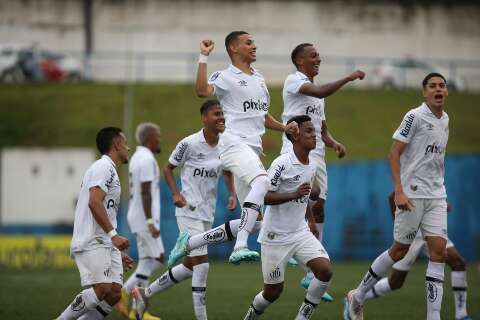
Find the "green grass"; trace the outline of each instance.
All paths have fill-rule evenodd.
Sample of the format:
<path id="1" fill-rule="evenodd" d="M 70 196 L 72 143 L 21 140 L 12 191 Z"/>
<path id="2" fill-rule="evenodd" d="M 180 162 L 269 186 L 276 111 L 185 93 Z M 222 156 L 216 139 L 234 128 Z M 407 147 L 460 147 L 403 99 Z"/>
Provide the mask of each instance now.
<path id="1" fill-rule="evenodd" d="M 24 270 L 0 269 L 1 297 L 0 319 L 52 319 L 60 313 L 80 290 L 78 271 L 73 269 L 67 270 Z M 209 319 L 242 319 L 255 294 L 262 289 L 261 269 L 259 264 L 236 267 L 222 263 L 211 263 L 208 284 L 207 303 Z M 425 319 L 426 308 L 424 282 L 425 262 L 420 262 L 412 269 L 403 289 L 381 299 L 368 301 L 365 312 L 365 318 L 370 320 L 379 319 Z M 358 283 L 368 267 L 367 263 L 343 263 L 334 263 L 334 277 L 329 292 L 336 300 L 331 304 L 322 304 L 318 307 L 313 319 L 341 319 L 342 305 L 342 298 L 347 291 Z M 160 315 L 164 320 L 175 319 L 193 319 L 193 312 L 191 298 L 191 284 L 189 280 L 156 295 L 152 300 L 151 312 Z M 304 297 L 304 290 L 297 285 L 302 276 L 301 267 L 289 267 L 286 277 L 286 283 L 284 292 L 280 299 L 267 310 L 262 319 L 293 319 Z M 475 319 L 480 318 L 479 291 L 480 275 L 472 263 L 468 269 L 469 288 L 468 297 L 468 307 L 470 315 Z M 454 309 L 449 272 L 446 271 L 442 319 L 454 319 Z M 122 319 L 114 312 L 108 319 Z"/>
<path id="2" fill-rule="evenodd" d="M 123 126 L 123 112 L 124 86 L 119 84 L 82 84 L 36 85 L 26 84 L 24 85 L 0 85 L 0 147 L 11 146 L 78 146 L 95 148 L 94 137 L 99 128 L 109 125 Z M 328 126 L 335 137 L 346 145 L 348 150 L 346 161 L 365 159 L 385 159 L 391 142 L 391 135 L 399 124 L 404 113 L 422 101 L 421 92 L 413 91 L 351 90 L 346 89 L 326 99 L 326 111 Z M 192 84 L 139 84 L 134 87 L 134 100 L 133 129 L 141 121 L 154 121 L 162 126 L 163 144 L 163 152 L 159 158 L 161 164 L 166 161 L 175 144 L 186 135 L 197 131 L 201 126 L 198 110 L 202 100 L 195 96 Z M 448 153 L 471 153 L 480 152 L 477 121 L 480 117 L 480 108 L 476 108 L 472 102 L 480 101 L 480 94 L 466 93 L 452 93 L 448 99 L 447 109 L 450 116 L 450 139 Z M 279 152 L 281 145 L 280 133 L 268 131 L 264 138 L 265 165 L 269 164 Z M 272 100 L 271 113 L 279 119 L 282 110 L 281 89 L 273 86 L 270 90 Z M 331 151 L 326 156 L 329 162 L 337 161 Z"/>

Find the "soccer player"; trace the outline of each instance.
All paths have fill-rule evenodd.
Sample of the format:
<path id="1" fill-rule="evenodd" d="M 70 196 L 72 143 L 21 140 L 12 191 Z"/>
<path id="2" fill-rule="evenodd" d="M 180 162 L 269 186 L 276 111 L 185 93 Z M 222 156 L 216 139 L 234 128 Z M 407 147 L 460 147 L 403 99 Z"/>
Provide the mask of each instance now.
<path id="1" fill-rule="evenodd" d="M 130 229 L 136 238 L 139 258 L 137 267 L 126 282 L 122 291 L 122 305 L 121 310 L 126 310 L 129 295 L 134 287 L 144 287 L 148 285 L 148 278 L 164 263 L 164 249 L 162 240 L 160 236 L 160 201 L 159 178 L 159 170 L 155 155 L 161 152 L 160 143 L 160 128 L 155 123 L 140 123 L 136 129 L 136 138 L 138 146 L 129 163 L 130 196 L 129 209 L 127 215 L 127 219 Z M 145 312 L 144 320 L 155 320 L 159 318 Z M 132 310 L 129 318 L 135 318 L 134 311 Z"/>
<path id="2" fill-rule="evenodd" d="M 192 235 L 200 234 L 211 228 L 214 218 L 217 191 L 218 179 L 223 170 L 219 156 L 219 135 L 225 128 L 225 120 L 222 108 L 217 100 L 207 100 L 200 108 L 201 118 L 204 126 L 200 131 L 185 138 L 178 143 L 163 170 L 166 181 L 172 194 L 174 203 L 177 208 L 175 213 L 180 232 L 187 232 Z M 182 263 L 170 269 L 145 289 L 135 288 L 133 292 L 137 315 L 137 319 L 141 319 L 149 298 L 155 294 L 169 288 L 175 284 L 192 277 L 192 293 L 195 317 L 199 320 L 207 320 L 206 302 L 205 304 L 207 279 L 209 267 L 207 251 L 207 246 L 202 246 L 189 252 L 188 256 L 184 257 Z M 228 205 L 228 210 L 234 210 L 236 206 L 236 199 L 232 175 L 225 173 L 224 177 L 230 194 Z M 182 191 L 178 191 L 172 171 L 177 167 L 181 167 L 181 175 Z M 210 238 L 218 238 L 226 235 L 211 233 Z"/>
<path id="3" fill-rule="evenodd" d="M 409 272 L 413 264 L 417 259 L 418 255 L 425 249 L 426 244 L 420 230 L 404 258 L 393 265 L 392 272 L 388 278 L 383 278 L 378 282 L 372 288 L 365 296 L 365 300 L 367 300 L 381 297 L 394 290 L 398 290 L 402 287 Z M 456 249 L 453 243 L 449 238 L 446 245 L 447 251 L 446 263 L 451 267 L 451 281 L 455 304 L 455 320 L 471 320 L 472 318 L 468 316 L 467 309 L 467 289 L 466 266 L 464 259 Z M 389 194 L 389 201 L 393 218 L 395 213 L 394 193 Z M 450 211 L 450 206 L 447 205 L 447 210 Z"/>
<path id="4" fill-rule="evenodd" d="M 119 301 L 121 294 L 123 271 L 122 262 L 127 265 L 131 265 L 132 261 L 127 255 L 122 255 L 120 251 L 128 248 L 129 244 L 127 239 L 119 235 L 116 230 L 117 222 L 116 218 L 119 204 L 121 190 L 117 167 L 128 162 L 128 153 L 129 149 L 125 136 L 119 128 L 111 127 L 106 127 L 97 132 L 96 143 L 102 157 L 91 165 L 84 176 L 78 198 L 75 214 L 73 236 L 71 244 L 71 253 L 74 258 L 80 273 L 82 287 L 87 287 L 77 295 L 71 305 L 66 308 L 58 318 L 59 320 L 82 319 L 102 319 L 110 313 L 113 306 Z"/>
<path id="5" fill-rule="evenodd" d="M 319 186 L 320 190 L 318 198 L 315 202 L 312 199 L 311 209 L 315 219 L 319 242 L 322 242 L 324 219 L 324 208 L 328 190 L 326 165 L 325 162 L 325 147 L 333 148 L 338 158 L 343 158 L 346 153 L 346 149 L 344 145 L 335 140 L 327 128 L 324 98 L 332 94 L 349 82 L 365 78 L 365 72 L 358 70 L 346 77 L 334 82 L 323 85 L 318 85 L 314 84 L 314 79 L 318 74 L 321 61 L 320 56 L 316 48 L 311 43 L 302 43 L 295 47 L 291 54 L 291 59 L 296 68 L 296 72 L 289 75 L 284 82 L 283 93 L 284 110 L 282 115 L 282 119 L 284 124 L 292 117 L 301 114 L 310 116 L 315 127 L 317 138 L 317 145 L 315 149 L 310 152 L 310 162 L 316 167 L 315 174 L 315 183 Z M 283 138 L 283 143 L 281 153 L 286 153 L 292 151 L 292 144 L 284 133 Z M 313 272 L 308 272 L 301 282 L 303 287 L 308 288 L 310 282 L 313 277 Z"/>
<path id="6" fill-rule="evenodd" d="M 389 159 L 395 193 L 394 200 L 397 209 L 394 224 L 394 241 L 390 248 L 377 257 L 356 289 L 349 291 L 345 299 L 344 318 L 352 320 L 363 319 L 363 306 L 366 295 L 389 269 L 406 255 L 419 229 L 425 238 L 429 253 L 429 259 L 426 275 L 427 303 L 427 320 L 440 319 L 440 314 L 443 291 L 444 268 L 446 255 L 447 231 L 447 213 L 446 192 L 444 184 L 444 157 L 448 139 L 449 129 L 449 117 L 444 111 L 445 100 L 448 94 L 445 77 L 438 73 L 429 73 L 422 82 L 425 101 L 418 107 L 407 112 L 400 126 L 393 135 L 394 141 L 390 150 Z"/>
<path id="7" fill-rule="evenodd" d="M 226 128 L 219 141 L 220 159 L 224 168 L 233 173 L 236 191 L 242 207 L 242 219 L 233 252 L 229 258 L 230 262 L 235 264 L 244 261 L 254 261 L 259 259 L 259 254 L 248 249 L 247 242 L 249 233 L 253 230 L 269 185 L 266 171 L 258 156 L 262 151 L 262 142 L 261 138 L 265 131 L 265 127 L 273 130 L 293 132 L 299 129 L 293 122 L 286 126 L 272 117 L 268 112 L 270 101 L 269 93 L 263 76 L 251 66 L 256 60 L 256 46 L 252 36 L 244 31 L 232 31 L 225 39 L 226 50 L 231 60 L 231 65 L 225 70 L 214 72 L 207 81 L 207 58 L 214 48 L 214 42 L 210 40 L 203 40 L 200 44 L 200 52 L 196 83 L 196 91 L 198 96 L 205 97 L 215 94 L 219 99 L 225 114 Z"/>
<path id="8" fill-rule="evenodd" d="M 329 285 L 332 274 L 332 267 L 327 253 L 321 244 L 312 233 L 305 219 L 305 213 L 309 204 L 308 200 L 315 172 L 315 167 L 309 160 L 309 153 L 316 148 L 316 138 L 315 127 L 308 115 L 300 115 L 289 119 L 287 123 L 294 121 L 299 125 L 299 133 L 287 134 L 287 138 L 294 144 L 291 151 L 283 154 L 274 160 L 268 172 L 269 190 L 265 198 L 265 203 L 267 207 L 258 240 L 261 244 L 261 254 L 264 289 L 256 295 L 244 319 L 257 319 L 266 309 L 272 303 L 279 298 L 283 289 L 285 271 L 288 260 L 293 257 L 302 264 L 306 264 L 315 275 L 308 288 L 305 299 L 301 306 L 295 319 L 310 319 L 323 294 Z M 310 212 L 308 216 L 311 222 L 313 218 Z"/>

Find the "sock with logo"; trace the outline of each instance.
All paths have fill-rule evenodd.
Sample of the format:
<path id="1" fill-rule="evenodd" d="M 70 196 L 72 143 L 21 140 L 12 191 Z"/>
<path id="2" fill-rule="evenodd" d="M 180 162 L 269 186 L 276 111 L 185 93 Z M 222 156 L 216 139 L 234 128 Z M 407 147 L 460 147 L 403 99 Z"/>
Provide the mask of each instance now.
<path id="1" fill-rule="evenodd" d="M 140 258 L 137 267 L 134 272 L 130 276 L 124 285 L 125 290 L 129 295 L 134 287 L 140 287 L 145 288 L 148 284 L 148 280 L 152 273 L 156 271 L 162 264 L 158 260 L 151 258 Z"/>
<path id="2" fill-rule="evenodd" d="M 451 277 L 452 287 L 454 296 L 455 306 L 455 315 L 456 319 L 462 319 L 468 315 L 467 310 L 466 304 L 467 300 L 467 286 L 466 271 L 451 271 Z"/>
<path id="3" fill-rule="evenodd" d="M 112 310 L 112 306 L 110 306 L 105 300 L 101 300 L 94 310 L 91 310 L 86 313 L 79 318 L 77 319 L 82 320 L 101 320 L 105 318 L 109 315 Z"/>
<path id="4" fill-rule="evenodd" d="M 91 310 L 93 310 L 98 306 L 100 302 L 93 288 L 93 287 L 84 290 L 77 295 L 73 301 L 62 313 L 59 317 L 59 320 L 64 320 L 77 319 L 83 315 Z"/>
<path id="5" fill-rule="evenodd" d="M 261 208 L 270 183 L 266 176 L 262 175 L 255 178 L 250 184 L 251 189 L 246 197 L 242 208 L 241 221 L 234 249 L 235 250 L 242 248 L 247 247 L 247 243 L 248 237 L 255 225 L 255 223 L 259 213 L 261 212 Z"/>
<path id="6" fill-rule="evenodd" d="M 307 290 L 307 293 L 304 301 L 301 306 L 295 319 L 300 320 L 310 319 L 312 316 L 317 305 L 320 303 L 322 295 L 325 293 L 330 283 L 331 282 L 325 282 L 318 279 L 314 277 L 311 282 Z"/>
<path id="7" fill-rule="evenodd" d="M 163 274 L 146 288 L 145 293 L 146 297 L 149 298 L 155 294 L 159 292 L 163 291 L 176 284 L 188 278 L 192 277 L 193 272 L 182 264 L 180 264 L 170 269 Z"/>
<path id="8" fill-rule="evenodd" d="M 187 246 L 189 250 L 195 249 L 205 245 L 211 244 L 220 243 L 233 240 L 238 232 L 238 228 L 240 224 L 240 219 L 235 219 L 202 233 L 191 236 L 188 242 Z"/>
<path id="9" fill-rule="evenodd" d="M 427 304 L 427 320 L 440 320 L 440 316 L 441 306 L 443 295 L 444 267 L 445 263 L 429 261 L 426 274 L 426 280 L 425 282 L 426 286 Z"/>
<path id="10" fill-rule="evenodd" d="M 391 287 L 390 286 L 388 278 L 384 277 L 386 278 L 383 278 L 374 285 L 371 290 L 368 291 L 365 296 L 365 300 L 373 299 L 381 297 L 392 291 Z"/>
<path id="11" fill-rule="evenodd" d="M 207 320 L 206 299 L 206 293 L 207 279 L 209 268 L 209 263 L 202 263 L 193 267 L 192 286 L 192 292 L 194 311 L 195 316 L 197 320 Z"/>
<path id="12" fill-rule="evenodd" d="M 377 257 L 372 264 L 369 270 L 363 278 L 355 292 L 355 298 L 360 304 L 364 303 L 366 293 L 371 290 L 371 289 L 381 278 L 393 265 L 395 262 L 390 256 L 387 250 Z"/>
<path id="13" fill-rule="evenodd" d="M 256 295 L 251 305 L 250 306 L 244 319 L 249 320 L 257 319 L 268 307 L 272 302 L 271 302 L 264 298 L 263 293 L 263 291 L 262 291 Z"/>

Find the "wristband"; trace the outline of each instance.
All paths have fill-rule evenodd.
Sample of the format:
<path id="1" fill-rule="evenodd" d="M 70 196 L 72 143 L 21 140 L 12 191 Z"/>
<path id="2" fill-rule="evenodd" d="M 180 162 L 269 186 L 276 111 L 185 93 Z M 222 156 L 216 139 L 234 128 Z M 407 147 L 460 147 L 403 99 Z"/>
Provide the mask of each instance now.
<path id="1" fill-rule="evenodd" d="M 153 218 L 149 218 L 148 220 L 147 218 L 147 224 L 152 225 L 154 224 L 154 222 Z"/>
<path id="2" fill-rule="evenodd" d="M 198 61 L 198 63 L 204 63 L 206 64 L 208 60 L 208 56 L 206 55 L 202 55 L 204 54 L 200 53 Z"/>
<path id="3" fill-rule="evenodd" d="M 111 238 L 112 238 L 117 235 L 118 235 L 116 230 L 114 229 L 113 229 L 106 234 Z"/>

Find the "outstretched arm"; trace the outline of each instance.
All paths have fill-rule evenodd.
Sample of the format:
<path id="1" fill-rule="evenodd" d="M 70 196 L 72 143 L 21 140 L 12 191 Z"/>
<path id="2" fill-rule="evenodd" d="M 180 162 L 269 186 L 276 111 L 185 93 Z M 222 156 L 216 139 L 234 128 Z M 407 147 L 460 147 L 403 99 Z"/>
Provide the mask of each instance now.
<path id="1" fill-rule="evenodd" d="M 342 87 L 349 82 L 354 81 L 358 79 L 362 80 L 365 76 L 365 72 L 361 71 L 362 70 L 357 70 L 350 75 L 346 77 L 330 83 L 323 85 L 316 85 L 312 83 L 306 83 L 301 86 L 299 90 L 299 93 L 319 98 L 324 98 L 329 96 L 334 93 Z"/>
<path id="2" fill-rule="evenodd" d="M 207 75 L 207 60 L 209 55 L 214 48 L 214 42 L 211 40 L 203 40 L 200 44 L 200 55 L 197 72 L 196 85 L 196 92 L 199 97 L 207 97 L 213 95 L 214 89 L 212 85 L 208 84 Z"/>
<path id="3" fill-rule="evenodd" d="M 294 121 L 286 125 L 283 124 L 274 118 L 271 114 L 267 113 L 265 116 L 265 126 L 266 128 L 278 131 L 285 132 L 289 132 L 293 134 L 294 132 L 298 132 L 298 124 Z"/>

